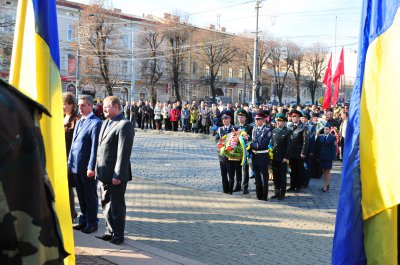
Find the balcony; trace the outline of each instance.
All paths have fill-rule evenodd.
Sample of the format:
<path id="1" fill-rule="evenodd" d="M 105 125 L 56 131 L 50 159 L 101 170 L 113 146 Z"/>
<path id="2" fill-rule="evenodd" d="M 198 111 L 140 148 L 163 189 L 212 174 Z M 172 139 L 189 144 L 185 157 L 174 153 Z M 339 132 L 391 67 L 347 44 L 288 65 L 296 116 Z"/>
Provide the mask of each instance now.
<path id="1" fill-rule="evenodd" d="M 240 82 L 239 78 L 226 78 L 225 81 L 227 83 L 232 84 L 234 85 L 239 83 Z"/>

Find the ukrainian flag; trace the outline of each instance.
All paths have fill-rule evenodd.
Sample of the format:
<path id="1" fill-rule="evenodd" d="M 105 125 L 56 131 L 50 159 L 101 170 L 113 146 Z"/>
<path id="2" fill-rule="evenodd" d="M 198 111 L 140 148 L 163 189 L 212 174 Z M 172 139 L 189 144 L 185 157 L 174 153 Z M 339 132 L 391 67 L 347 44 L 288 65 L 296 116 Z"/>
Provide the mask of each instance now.
<path id="1" fill-rule="evenodd" d="M 41 129 L 44 141 L 46 154 L 46 169 L 52 183 L 55 194 L 55 205 L 61 229 L 65 250 L 72 255 L 65 259 L 64 264 L 75 264 L 73 237 L 69 203 L 66 160 L 65 141 L 63 121 L 62 89 L 61 89 L 59 49 L 57 23 L 56 0 L 19 0 L 14 39 L 10 78 L 10 83 L 30 97 L 45 106 L 51 113 L 53 117 L 43 116 L 40 122 Z"/>
<path id="2" fill-rule="evenodd" d="M 400 0 L 365 0 L 363 5 L 361 27 L 358 67 L 356 80 L 351 101 L 348 126 L 346 134 L 342 181 L 333 245 L 332 264 L 377 264 L 390 265 L 399 264 L 398 251 L 398 206 L 400 202 L 400 176 L 399 172 L 400 158 L 400 146 L 398 109 L 400 96 Z"/>

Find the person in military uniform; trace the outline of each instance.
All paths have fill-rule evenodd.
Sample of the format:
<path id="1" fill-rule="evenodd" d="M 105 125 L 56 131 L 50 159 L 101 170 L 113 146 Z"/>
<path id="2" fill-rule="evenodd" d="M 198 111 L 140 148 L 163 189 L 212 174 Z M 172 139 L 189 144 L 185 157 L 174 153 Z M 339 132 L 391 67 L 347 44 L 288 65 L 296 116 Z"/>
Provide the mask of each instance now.
<path id="1" fill-rule="evenodd" d="M 50 116 L 49 112 L 41 105 L 29 98 L 13 87 L 0 79 L 0 97 L 2 102 L 0 106 L 0 207 L 0 264 L 4 265 L 19 264 L 63 264 L 63 259 L 69 255 L 64 249 L 61 232 L 54 206 L 54 193 L 48 176 L 46 172 L 46 162 L 44 145 L 39 126 L 39 121 L 43 113 Z"/>
<path id="2" fill-rule="evenodd" d="M 304 111 L 302 112 L 302 116 L 300 119 L 302 123 L 306 125 L 309 131 L 309 145 L 307 154 L 305 159 L 304 166 L 305 169 L 304 174 L 304 181 L 303 186 L 304 188 L 308 188 L 312 172 L 312 161 L 315 160 L 315 151 L 316 129 L 316 123 L 315 125 L 311 119 L 310 121 L 310 116 L 309 111 Z"/>
<path id="3" fill-rule="evenodd" d="M 304 161 L 307 155 L 309 144 L 309 131 L 306 124 L 300 123 L 301 112 L 297 110 L 292 110 L 289 114 L 292 120 L 292 124 L 288 127 L 291 132 L 289 139 L 288 146 L 288 151 L 285 158 L 288 159 L 291 167 L 290 182 L 290 188 L 286 190 L 289 192 L 300 192 L 303 184 L 304 184 Z"/>
<path id="4" fill-rule="evenodd" d="M 288 143 L 291 132 L 285 125 L 287 119 L 285 115 L 281 113 L 275 115 L 275 120 L 277 128 L 273 129 L 270 145 L 272 149 L 272 166 L 274 186 L 275 194 L 270 198 L 281 200 L 285 198 L 287 178 L 287 165 L 288 161 L 285 157 L 288 151 Z"/>
<path id="5" fill-rule="evenodd" d="M 247 121 L 248 113 L 243 109 L 238 109 L 236 112 L 237 117 L 238 121 L 238 128 L 242 131 L 246 132 L 248 136 L 245 136 L 245 141 L 246 143 L 251 141 L 252 139 L 252 135 L 253 127 L 248 124 L 247 125 Z M 236 172 L 240 171 L 240 180 L 237 173 L 236 177 L 237 175 L 237 183 L 236 187 L 234 191 L 240 191 L 240 187 L 242 179 L 241 177 L 243 176 L 243 194 L 249 194 L 248 188 L 249 182 L 249 165 L 247 164 L 242 167 L 240 162 L 239 167 L 239 168 Z"/>
<path id="6" fill-rule="evenodd" d="M 238 162 L 240 165 L 240 161 L 234 161 L 230 160 L 226 157 L 219 155 L 220 168 L 221 172 L 223 191 L 225 193 L 232 194 L 233 192 L 235 172 Z M 219 127 L 217 131 L 216 138 L 216 143 L 225 135 L 230 133 L 238 128 L 232 125 L 231 124 L 231 115 L 225 110 L 221 112 L 222 118 L 223 126 Z"/>
<path id="7" fill-rule="evenodd" d="M 268 168 L 270 160 L 268 150 L 269 143 L 272 136 L 272 128 L 266 124 L 266 118 L 268 114 L 261 110 L 255 113 L 254 117 L 256 125 L 253 129 L 252 136 L 252 143 L 250 144 L 252 155 L 252 164 L 255 178 L 257 199 L 268 201 L 268 181 L 269 179 Z"/>

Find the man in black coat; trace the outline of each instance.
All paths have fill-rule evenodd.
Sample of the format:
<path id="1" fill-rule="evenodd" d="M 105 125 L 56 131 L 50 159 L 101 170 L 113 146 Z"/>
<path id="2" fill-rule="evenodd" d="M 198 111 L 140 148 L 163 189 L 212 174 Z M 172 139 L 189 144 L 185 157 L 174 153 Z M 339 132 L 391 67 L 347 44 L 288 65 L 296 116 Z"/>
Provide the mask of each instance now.
<path id="1" fill-rule="evenodd" d="M 237 184 L 235 190 L 233 191 L 239 191 L 241 190 L 240 185 L 241 185 L 242 177 L 243 175 L 243 194 L 247 194 L 249 193 L 248 189 L 249 181 L 249 165 L 246 163 L 247 164 L 242 167 L 239 163 L 238 167 L 239 167 L 236 171 Z M 238 124 L 238 128 L 242 131 L 244 131 L 247 135 L 245 139 L 246 143 L 251 141 L 252 139 L 252 135 L 253 127 L 248 124 L 247 121 L 248 113 L 243 109 L 238 109 L 237 112 Z M 238 173 L 240 170 L 240 174 Z"/>
<path id="2" fill-rule="evenodd" d="M 272 149 L 272 165 L 274 184 L 275 195 L 270 198 L 281 200 L 285 198 L 286 187 L 287 177 L 287 163 L 289 162 L 285 157 L 288 151 L 288 143 L 291 131 L 284 125 L 287 120 L 284 114 L 280 113 L 275 115 L 275 119 L 277 126 L 273 131 L 272 137 L 270 145 Z"/>
<path id="3" fill-rule="evenodd" d="M 257 125 L 253 128 L 252 137 L 253 140 L 250 146 L 252 151 L 252 162 L 256 185 L 256 194 L 258 199 L 268 201 L 268 183 L 269 177 L 268 172 L 268 168 L 270 160 L 268 150 L 269 143 L 272 136 L 272 128 L 266 124 L 266 119 L 267 115 L 263 111 L 255 112 L 254 118 Z"/>
<path id="4" fill-rule="evenodd" d="M 300 192 L 303 184 L 304 184 L 304 159 L 306 158 L 308 150 L 310 137 L 309 136 L 309 131 L 306 124 L 300 123 L 300 118 L 302 114 L 297 110 L 292 110 L 289 114 L 292 119 L 292 124 L 288 127 L 291 132 L 288 144 L 288 151 L 285 158 L 288 159 L 291 167 L 291 171 L 290 188 L 286 190 L 289 192 Z"/>
<path id="5" fill-rule="evenodd" d="M 223 191 L 225 193 L 232 194 L 234 185 L 235 170 L 239 161 L 233 161 L 224 156 L 219 155 L 220 168 L 221 172 Z M 237 129 L 235 126 L 231 125 L 231 117 L 228 112 L 225 110 L 221 112 L 221 118 L 224 126 L 219 127 L 217 131 L 216 138 L 216 142 L 218 143 L 222 137 L 228 134 Z M 229 175 L 229 180 L 228 178 Z"/>

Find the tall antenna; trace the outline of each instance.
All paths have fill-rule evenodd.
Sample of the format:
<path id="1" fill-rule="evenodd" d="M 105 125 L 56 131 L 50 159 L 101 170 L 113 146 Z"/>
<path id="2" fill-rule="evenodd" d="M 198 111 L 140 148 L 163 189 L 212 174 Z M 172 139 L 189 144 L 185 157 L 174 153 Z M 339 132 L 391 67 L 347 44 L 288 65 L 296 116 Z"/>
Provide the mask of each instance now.
<path id="1" fill-rule="evenodd" d="M 220 19 L 221 15 L 219 14 L 217 14 L 217 29 L 220 30 L 221 29 L 220 24 Z"/>

